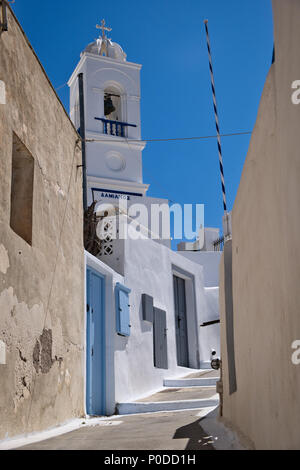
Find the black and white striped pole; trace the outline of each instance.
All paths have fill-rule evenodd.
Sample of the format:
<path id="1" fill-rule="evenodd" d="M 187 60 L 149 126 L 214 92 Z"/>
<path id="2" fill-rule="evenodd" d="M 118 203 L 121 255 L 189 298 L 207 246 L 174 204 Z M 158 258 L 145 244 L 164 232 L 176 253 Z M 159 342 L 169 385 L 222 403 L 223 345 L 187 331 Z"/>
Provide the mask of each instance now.
<path id="1" fill-rule="evenodd" d="M 222 152 L 220 132 L 216 98 L 213 70 L 211 52 L 209 35 L 208 28 L 208 20 L 204 21 L 206 31 L 207 45 L 209 60 L 209 65 L 211 78 L 211 82 L 213 97 L 214 112 L 215 116 L 215 120 L 217 135 L 218 148 L 219 158 L 219 162 L 221 177 L 222 190 L 223 196 L 223 200 L 224 214 L 227 215 L 227 207 L 226 198 L 225 185 L 223 165 Z"/>

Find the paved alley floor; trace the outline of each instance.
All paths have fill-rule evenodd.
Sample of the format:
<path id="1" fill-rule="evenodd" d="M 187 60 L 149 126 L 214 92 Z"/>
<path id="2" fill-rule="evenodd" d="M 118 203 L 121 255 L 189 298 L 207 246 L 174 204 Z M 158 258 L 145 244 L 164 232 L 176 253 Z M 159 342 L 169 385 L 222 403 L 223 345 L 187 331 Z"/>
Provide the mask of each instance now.
<path id="1" fill-rule="evenodd" d="M 220 374 L 219 370 L 213 370 L 209 369 L 207 370 L 203 370 L 186 375 L 186 376 L 183 377 L 187 379 L 194 378 L 218 378 L 218 379 L 220 378 Z"/>
<path id="2" fill-rule="evenodd" d="M 167 388 L 143 399 L 137 400 L 137 402 L 158 402 L 163 401 L 182 400 L 186 400 L 201 399 L 210 398 L 216 395 L 216 386 L 210 387 L 201 387 L 179 388 Z"/>
<path id="3" fill-rule="evenodd" d="M 79 429 L 56 437 L 26 446 L 18 449 L 27 450 L 213 450 L 213 438 L 201 428 L 201 419 L 209 411 L 196 409 L 173 412 L 150 413 L 137 415 L 115 416 L 112 420 L 108 418 L 93 426 L 86 425 Z"/>

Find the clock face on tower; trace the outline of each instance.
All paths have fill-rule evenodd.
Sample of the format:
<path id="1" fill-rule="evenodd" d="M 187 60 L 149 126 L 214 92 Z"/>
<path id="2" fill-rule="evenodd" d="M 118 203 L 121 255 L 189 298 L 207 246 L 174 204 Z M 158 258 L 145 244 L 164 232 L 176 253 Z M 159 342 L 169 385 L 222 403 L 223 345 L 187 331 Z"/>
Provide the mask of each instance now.
<path id="1" fill-rule="evenodd" d="M 126 162 L 123 156 L 115 151 L 112 151 L 107 153 L 105 159 L 107 167 L 111 170 L 117 172 L 122 171 L 124 168 L 125 170 Z"/>

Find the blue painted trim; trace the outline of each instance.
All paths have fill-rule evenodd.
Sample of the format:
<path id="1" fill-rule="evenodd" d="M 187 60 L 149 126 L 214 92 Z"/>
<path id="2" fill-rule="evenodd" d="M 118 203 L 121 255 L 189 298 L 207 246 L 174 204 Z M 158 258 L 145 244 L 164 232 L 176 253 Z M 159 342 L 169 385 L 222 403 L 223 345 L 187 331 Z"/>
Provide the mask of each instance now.
<path id="1" fill-rule="evenodd" d="M 129 295 L 131 293 L 131 289 L 122 284 L 118 282 L 115 287 L 115 294 L 116 324 L 116 332 L 120 335 L 125 337 L 129 337 L 130 335 L 130 328 L 128 334 L 124 333 L 126 332 L 121 331 L 120 316 L 120 307 L 119 292 L 122 291 Z M 129 322 L 130 320 L 130 305 L 128 306 L 129 310 Z"/>
<path id="2" fill-rule="evenodd" d="M 125 128 L 130 127 L 137 127 L 136 125 L 114 120 L 107 120 L 109 119 L 95 117 L 95 119 L 103 122 L 104 126 L 104 134 L 116 136 L 124 138 L 125 136 Z"/>
<path id="3" fill-rule="evenodd" d="M 87 414 L 90 414 L 91 402 L 90 404 L 91 399 L 90 394 L 91 396 L 90 388 L 91 390 L 91 376 L 90 357 L 89 353 L 91 345 L 90 344 L 90 324 L 87 307 L 89 305 L 90 307 L 90 271 L 87 267 L 86 272 L 86 304 L 85 308 L 86 314 L 86 359 L 85 357 L 86 363 L 86 406 Z"/>
<path id="4" fill-rule="evenodd" d="M 105 276 L 89 266 L 87 266 L 86 285 L 87 293 L 86 297 L 87 303 L 90 307 L 91 295 L 90 288 L 91 290 L 90 275 L 92 273 L 101 279 L 100 308 L 101 313 L 99 326 L 101 333 L 100 349 L 101 357 L 101 362 L 100 366 L 101 372 L 101 411 L 99 414 L 105 415 L 106 411 L 106 334 L 105 330 L 106 326 L 105 315 L 105 306 L 106 302 L 105 295 Z M 95 415 L 95 411 L 93 408 L 93 397 L 91 396 L 92 380 L 91 361 L 92 363 L 90 352 L 91 348 L 90 339 L 90 316 L 91 311 L 87 312 L 86 308 L 87 329 L 86 327 L 86 404 L 87 414 L 91 415 Z"/>
<path id="5" fill-rule="evenodd" d="M 121 290 L 122 290 L 127 293 L 129 294 L 131 293 L 131 289 L 122 284 L 118 282 L 116 284 L 116 289 Z"/>
<path id="6" fill-rule="evenodd" d="M 103 123 L 107 123 L 119 125 L 124 126 L 137 127 L 137 125 L 132 124 L 124 122 L 112 120 L 107 120 L 109 119 L 95 117 L 95 118 L 93 119 L 102 121 Z"/>

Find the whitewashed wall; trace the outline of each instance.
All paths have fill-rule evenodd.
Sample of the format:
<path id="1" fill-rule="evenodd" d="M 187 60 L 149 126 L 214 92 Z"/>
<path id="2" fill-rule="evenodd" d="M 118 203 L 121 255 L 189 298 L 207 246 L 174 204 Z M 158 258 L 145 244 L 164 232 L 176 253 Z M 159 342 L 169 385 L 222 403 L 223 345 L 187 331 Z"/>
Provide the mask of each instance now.
<path id="1" fill-rule="evenodd" d="M 178 275 L 190 276 L 191 281 L 187 281 L 188 325 L 190 365 L 194 368 L 200 368 L 200 363 L 209 361 L 211 349 L 216 349 L 219 353 L 219 330 L 216 326 L 200 328 L 200 324 L 206 321 L 215 320 L 215 314 L 216 302 L 212 300 L 212 292 L 209 293 L 210 301 L 207 300 L 207 293 L 204 287 L 202 267 L 152 240 L 125 240 L 125 261 L 124 278 L 126 286 L 133 290 L 130 296 L 131 314 L 131 336 L 126 338 L 115 335 L 115 376 L 116 398 L 117 402 L 129 401 L 138 398 L 162 387 L 164 377 L 180 376 L 190 373 L 192 369 L 178 367 L 176 355 L 175 321 L 173 287 L 173 269 Z M 153 364 L 153 325 L 142 320 L 142 296 L 143 292 L 154 297 L 154 306 L 167 311 L 167 326 L 168 352 L 169 370 L 156 369 Z M 217 290 L 214 295 L 217 301 Z M 194 282 L 194 291 L 192 287 Z"/>
<path id="2" fill-rule="evenodd" d="M 215 287 L 219 286 L 219 269 L 222 252 L 206 251 L 179 251 L 180 255 L 185 257 L 190 260 L 203 266 L 204 274 L 204 283 L 205 287 Z"/>
<path id="3" fill-rule="evenodd" d="M 203 278 L 203 267 L 189 260 L 163 245 L 159 244 L 152 240 L 128 240 L 114 242 L 122 244 L 123 256 L 121 261 L 124 277 L 102 262 L 88 254 L 86 263 L 106 276 L 106 321 L 107 327 L 106 336 L 106 347 L 108 355 L 106 383 L 108 400 L 107 406 L 109 410 L 113 410 L 115 402 L 130 401 L 147 395 L 163 387 L 163 378 L 182 376 L 194 370 L 209 364 L 211 351 L 214 348 L 219 356 L 219 325 L 200 327 L 201 324 L 218 318 L 218 288 L 205 288 Z M 165 310 L 167 314 L 168 370 L 155 368 L 153 362 L 153 325 L 142 320 L 142 296 L 143 292 L 154 297 L 154 306 Z M 186 278 L 187 316 L 190 368 L 177 367 L 175 321 L 173 289 L 173 273 Z M 121 282 L 131 289 L 130 300 L 130 311 L 131 337 L 122 337 L 117 335 L 115 327 L 115 302 L 114 289 L 116 282 Z M 117 261 L 112 257 L 113 265 Z"/>

